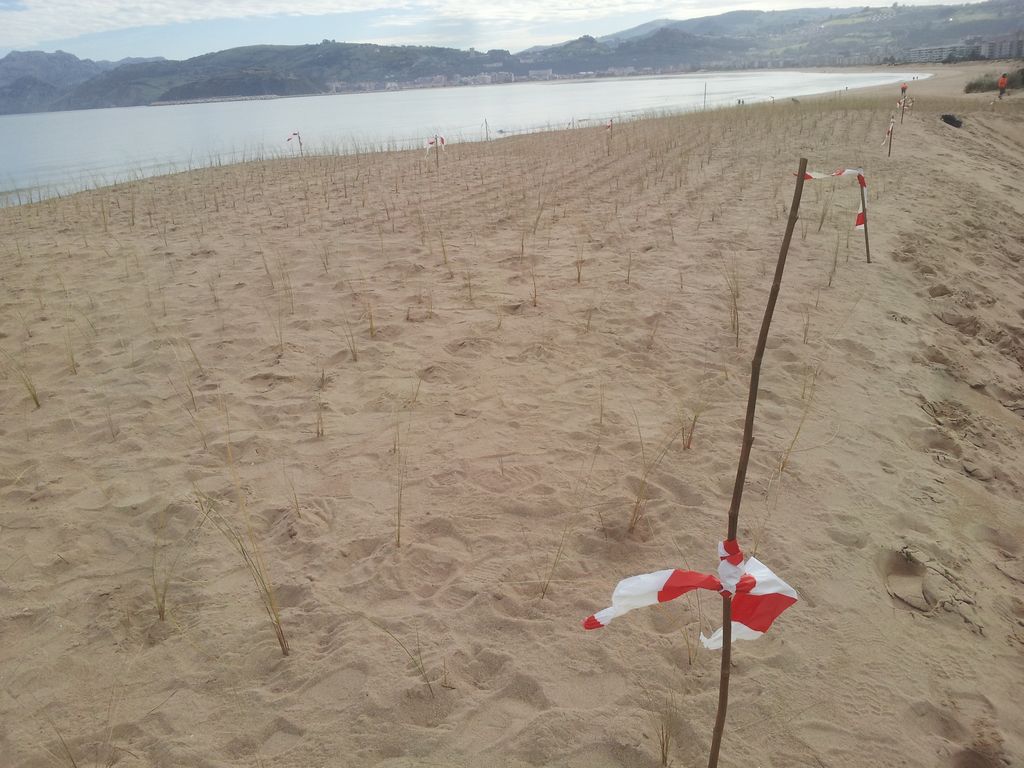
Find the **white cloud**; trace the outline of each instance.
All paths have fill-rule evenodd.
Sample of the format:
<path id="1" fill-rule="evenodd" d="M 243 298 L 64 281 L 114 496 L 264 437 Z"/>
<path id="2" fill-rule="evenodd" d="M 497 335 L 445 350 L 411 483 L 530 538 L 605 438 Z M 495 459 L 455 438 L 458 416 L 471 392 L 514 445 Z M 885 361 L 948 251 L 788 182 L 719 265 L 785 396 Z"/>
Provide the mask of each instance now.
<path id="1" fill-rule="evenodd" d="M 478 2 L 474 0 L 294 0 L 290 3 L 279 0 L 0 0 L 0 47 L 19 48 L 33 47 L 41 41 L 66 39 L 88 34 L 195 21 L 290 15 L 311 16 L 380 11 L 382 25 L 409 27 L 423 21 L 458 20 L 496 31 L 503 27 L 535 26 L 539 37 L 545 37 L 543 26 L 569 22 L 597 22 L 611 18 L 647 15 L 652 19 L 661 17 L 680 18 L 714 14 L 742 8 L 763 10 L 844 4 L 835 0 L 738 0 L 719 4 L 711 0 L 685 0 L 673 3 L 662 0 L 563 0 L 554 4 L 547 0 L 517 0 L 513 2 Z"/>
<path id="2" fill-rule="evenodd" d="M 469 0 L 425 0 L 421 2 L 397 3 L 392 0 L 296 0 L 289 2 L 274 0 L 22 0 L 15 10 L 0 10 L 0 46 L 13 47 L 31 46 L 41 40 L 69 38 L 79 35 L 144 26 L 152 26 L 193 21 L 280 15 L 321 15 L 380 10 L 383 16 L 407 11 L 430 18 L 459 18 L 483 23 L 509 21 L 525 23 L 578 20 L 628 12 L 664 10 L 670 6 L 657 2 L 618 2 L 614 0 L 598 0 L 585 3 L 564 2 L 556 6 L 540 0 L 520 0 L 514 3 L 480 3 Z"/>

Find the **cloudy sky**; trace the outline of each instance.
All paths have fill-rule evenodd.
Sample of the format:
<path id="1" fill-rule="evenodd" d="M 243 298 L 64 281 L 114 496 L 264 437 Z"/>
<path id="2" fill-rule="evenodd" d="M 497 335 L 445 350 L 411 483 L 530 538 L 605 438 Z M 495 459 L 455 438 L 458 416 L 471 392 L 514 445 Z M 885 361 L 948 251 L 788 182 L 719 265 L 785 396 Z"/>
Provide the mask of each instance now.
<path id="1" fill-rule="evenodd" d="M 766 2 L 687 0 L 664 2 L 657 0 L 503 0 L 293 0 L 286 2 L 279 0 L 0 0 L 0 56 L 11 50 L 64 50 L 84 58 L 115 60 L 127 56 L 161 56 L 178 59 L 235 46 L 261 43 L 296 44 L 332 39 L 339 41 L 441 45 L 462 48 L 522 50 L 533 45 L 560 42 L 584 34 L 603 35 L 659 18 L 685 19 L 736 10 L 779 10 L 803 7 L 852 6 L 845 2 L 810 0 L 770 0 Z M 938 4 L 944 0 L 924 0 L 900 4 Z"/>

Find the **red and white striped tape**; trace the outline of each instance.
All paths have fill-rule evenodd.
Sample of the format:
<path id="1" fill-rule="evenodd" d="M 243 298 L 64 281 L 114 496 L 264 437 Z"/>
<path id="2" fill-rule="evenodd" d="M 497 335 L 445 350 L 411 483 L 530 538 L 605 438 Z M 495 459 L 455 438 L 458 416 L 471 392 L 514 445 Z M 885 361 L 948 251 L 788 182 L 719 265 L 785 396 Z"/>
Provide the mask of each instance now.
<path id="1" fill-rule="evenodd" d="M 811 180 L 834 177 L 847 176 L 856 176 L 858 183 L 862 188 L 866 188 L 867 184 L 863 169 L 855 168 L 840 168 L 830 173 L 814 172 L 805 172 L 804 175 L 805 180 Z M 861 230 L 865 229 L 866 214 L 863 209 L 863 205 L 861 205 L 855 221 L 855 229 Z"/>
<path id="2" fill-rule="evenodd" d="M 865 187 L 867 186 L 863 170 L 858 168 L 841 168 L 829 173 L 819 172 L 805 172 L 804 175 L 805 180 L 811 180 L 852 175 L 857 177 L 861 186 Z"/>
<path id="3" fill-rule="evenodd" d="M 736 540 L 729 540 L 719 543 L 719 576 L 686 570 L 672 569 L 626 578 L 619 582 L 613 593 L 611 606 L 588 617 L 583 623 L 584 630 L 603 628 L 614 619 L 634 609 L 672 600 L 696 589 L 716 590 L 725 596 L 732 594 L 732 639 L 755 639 L 767 631 L 777 617 L 799 599 L 795 590 L 754 557 L 745 561 Z M 701 643 L 708 649 L 720 649 L 723 642 L 723 631 L 720 627 L 709 637 L 701 636 Z"/>

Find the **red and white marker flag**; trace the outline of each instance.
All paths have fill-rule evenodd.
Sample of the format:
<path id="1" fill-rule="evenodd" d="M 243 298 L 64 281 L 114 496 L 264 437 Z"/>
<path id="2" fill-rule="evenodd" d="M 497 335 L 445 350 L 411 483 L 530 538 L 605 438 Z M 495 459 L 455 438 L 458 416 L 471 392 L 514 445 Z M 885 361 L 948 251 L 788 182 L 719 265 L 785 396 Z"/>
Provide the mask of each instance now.
<path id="1" fill-rule="evenodd" d="M 439 152 L 445 149 L 446 141 L 444 136 L 438 134 L 427 138 L 425 142 L 426 153 L 428 157 L 432 148 Z"/>
<path id="2" fill-rule="evenodd" d="M 858 183 L 862 188 L 866 188 L 867 184 L 863 169 L 855 168 L 840 168 L 830 173 L 814 172 L 805 172 L 804 176 L 805 180 L 811 180 L 834 177 L 847 176 L 856 176 Z M 866 217 L 862 204 L 855 220 L 855 229 L 863 230 Z"/>
<path id="3" fill-rule="evenodd" d="M 855 229 L 860 230 L 864 230 L 866 223 L 866 212 L 864 211 L 863 204 L 861 204 L 858 211 L 855 222 Z"/>
<path id="4" fill-rule="evenodd" d="M 797 601 L 796 591 L 754 557 L 745 561 L 736 540 L 729 540 L 719 543 L 720 562 L 718 575 L 672 569 L 627 578 L 619 582 L 612 595 L 612 606 L 596 613 L 583 621 L 584 630 L 603 628 L 614 619 L 634 609 L 672 600 L 696 589 L 706 589 L 732 596 L 732 639 L 755 639 L 763 634 L 780 614 Z M 701 643 L 708 649 L 721 649 L 724 631 L 720 628 L 709 637 L 701 636 Z"/>
<path id="5" fill-rule="evenodd" d="M 829 173 L 819 172 L 805 172 L 804 175 L 805 180 L 811 180 L 852 175 L 857 176 L 862 186 L 866 186 L 866 182 L 863 181 L 863 169 L 841 168 Z"/>
<path id="6" fill-rule="evenodd" d="M 880 146 L 885 146 L 888 141 L 889 141 L 894 129 L 895 124 L 895 120 L 894 115 L 891 119 L 886 131 L 885 136 Z"/>

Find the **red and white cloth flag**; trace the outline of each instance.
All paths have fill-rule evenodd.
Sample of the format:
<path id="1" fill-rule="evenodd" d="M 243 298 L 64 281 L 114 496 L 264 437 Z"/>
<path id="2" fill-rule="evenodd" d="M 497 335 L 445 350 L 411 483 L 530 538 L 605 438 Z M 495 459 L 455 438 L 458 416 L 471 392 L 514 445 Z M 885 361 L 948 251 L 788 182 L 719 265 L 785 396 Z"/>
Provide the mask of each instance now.
<path id="1" fill-rule="evenodd" d="M 840 168 L 830 173 L 814 172 L 805 172 L 804 176 L 805 180 L 812 180 L 832 177 L 849 176 L 856 176 L 858 183 L 862 188 L 866 188 L 867 184 L 863 169 L 857 168 Z M 855 229 L 863 230 L 866 219 L 866 215 L 862 204 L 855 221 Z M 892 125 L 889 126 L 891 131 Z"/>
<path id="2" fill-rule="evenodd" d="M 829 173 L 819 172 L 804 172 L 804 180 L 811 180 L 852 175 L 857 176 L 861 186 L 866 186 L 863 175 L 863 169 L 853 168 L 841 168 Z"/>
<path id="3" fill-rule="evenodd" d="M 429 156 L 431 149 L 435 149 L 436 152 L 440 152 L 441 150 L 445 150 L 446 141 L 444 136 L 438 134 L 427 138 L 425 141 L 426 155 Z"/>
<path id="4" fill-rule="evenodd" d="M 696 589 L 706 589 L 719 592 L 725 596 L 732 594 L 732 639 L 755 639 L 764 633 L 778 616 L 798 599 L 795 590 L 754 557 L 745 561 L 736 541 L 729 540 L 719 543 L 720 562 L 718 575 L 672 569 L 631 577 L 620 581 L 613 592 L 612 606 L 596 613 L 584 620 L 583 627 L 588 630 L 602 628 L 616 618 L 634 609 L 672 600 Z M 705 648 L 718 649 L 722 647 L 724 631 L 720 628 L 709 637 L 700 636 Z"/>
<path id="5" fill-rule="evenodd" d="M 294 132 L 288 136 L 286 140 L 286 142 L 290 142 L 293 138 L 297 138 L 301 144 L 301 137 L 299 133 L 298 132 Z"/>
<path id="6" fill-rule="evenodd" d="M 885 136 L 881 145 L 884 146 L 889 141 L 894 129 L 895 124 L 895 120 L 893 116 L 891 119 L 886 131 Z"/>

